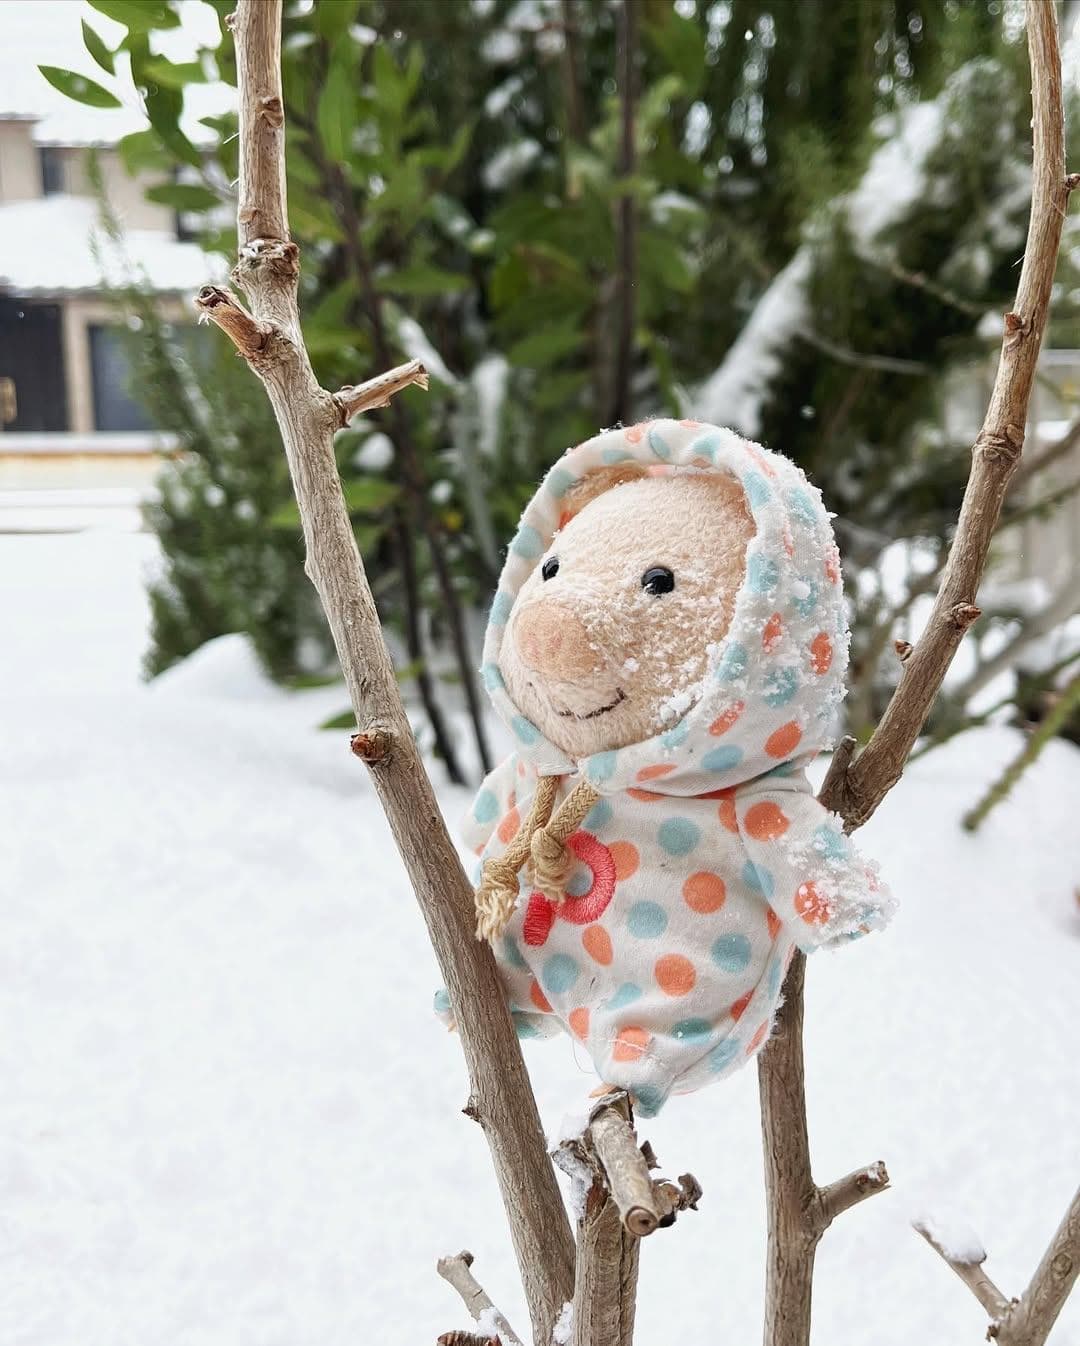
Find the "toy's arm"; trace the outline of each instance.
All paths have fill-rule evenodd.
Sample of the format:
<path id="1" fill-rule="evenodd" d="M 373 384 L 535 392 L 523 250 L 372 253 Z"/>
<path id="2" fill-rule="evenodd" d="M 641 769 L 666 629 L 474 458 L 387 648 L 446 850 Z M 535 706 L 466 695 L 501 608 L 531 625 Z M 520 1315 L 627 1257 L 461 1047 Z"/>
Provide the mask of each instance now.
<path id="1" fill-rule="evenodd" d="M 484 779 L 469 810 L 460 823 L 459 831 L 464 843 L 472 853 L 479 854 L 487 844 L 499 822 L 512 806 L 516 775 L 516 758 L 512 755 L 495 767 Z"/>
<path id="2" fill-rule="evenodd" d="M 750 861 L 745 872 L 746 881 L 762 895 L 805 953 L 824 945 L 837 945 L 886 926 L 897 905 L 886 887 L 879 881 L 875 864 L 862 859 L 842 830 L 842 820 L 818 803 L 802 771 L 786 778 L 769 776 L 738 790 L 735 797 L 737 825 Z"/>

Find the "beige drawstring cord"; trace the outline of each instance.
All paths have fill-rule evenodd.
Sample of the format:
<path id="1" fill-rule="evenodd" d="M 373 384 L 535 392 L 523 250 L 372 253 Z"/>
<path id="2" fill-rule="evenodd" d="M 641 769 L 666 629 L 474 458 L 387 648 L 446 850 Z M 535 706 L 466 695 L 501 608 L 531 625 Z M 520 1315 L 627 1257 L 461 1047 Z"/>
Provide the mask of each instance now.
<path id="1" fill-rule="evenodd" d="M 503 932 L 513 912 L 519 894 L 518 873 L 528 862 L 530 879 L 540 893 L 558 906 L 565 899 L 565 885 L 573 857 L 565 843 L 600 797 L 599 793 L 584 779 L 575 787 L 552 816 L 560 777 L 544 776 L 539 778 L 529 815 L 502 856 L 484 862 L 481 882 L 474 894 L 477 916 L 476 938 L 493 940 Z"/>

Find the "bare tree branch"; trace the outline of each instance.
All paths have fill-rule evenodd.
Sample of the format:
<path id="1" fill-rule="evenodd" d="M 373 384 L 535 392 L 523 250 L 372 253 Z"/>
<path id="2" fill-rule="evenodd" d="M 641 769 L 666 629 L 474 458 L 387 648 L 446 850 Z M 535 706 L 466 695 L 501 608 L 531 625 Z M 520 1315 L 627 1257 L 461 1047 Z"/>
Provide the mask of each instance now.
<path id="1" fill-rule="evenodd" d="M 502 1313 L 496 1309 L 488 1295 L 476 1280 L 471 1270 L 474 1259 L 471 1252 L 464 1250 L 456 1255 L 442 1258 L 437 1262 L 437 1273 L 457 1291 L 471 1316 L 479 1324 L 485 1313 L 506 1346 L 522 1346 L 521 1342 Z"/>
<path id="2" fill-rule="evenodd" d="M 1048 313 L 1056 261 L 1069 194 L 1078 183 L 1065 172 L 1060 56 L 1054 5 L 1028 0 L 1027 18 L 1034 129 L 1033 193 L 1027 244 L 1014 309 L 1007 314 L 998 371 L 983 427 L 973 447 L 973 462 L 945 572 L 926 631 L 904 661 L 902 678 L 877 728 L 859 757 L 851 740 L 841 743 L 818 798 L 841 814 L 849 832 L 866 821 L 899 778 L 966 629 L 979 614 L 975 600 L 1004 496 L 1021 454 L 1031 388 Z M 765 1346 L 808 1346 L 814 1258 L 827 1206 L 812 1177 L 807 1133 L 802 1036 L 805 956 L 796 952 L 784 984 L 785 999 L 774 1036 L 758 1059 L 765 1157 L 769 1235 L 767 1262 Z"/>
<path id="3" fill-rule="evenodd" d="M 481 1122 L 490 1147 L 537 1341 L 550 1342 L 552 1326 L 573 1288 L 572 1239 L 532 1093 L 490 948 L 473 938 L 473 898 L 410 730 L 344 501 L 334 455 L 333 438 L 342 421 L 342 405 L 317 383 L 301 336 L 297 296 L 298 250 L 288 237 L 284 189 L 284 136 L 280 74 L 281 0 L 239 0 L 234 18 L 240 105 L 240 257 L 234 276 L 250 300 L 251 320 L 263 341 L 256 347 L 251 328 L 232 312 L 235 302 L 223 291 L 201 292 L 199 310 L 220 323 L 225 310 L 235 330 L 249 333 L 240 349 L 264 383 L 279 424 L 301 516 L 307 552 L 307 567 L 327 616 L 362 735 L 385 746 L 371 765 L 371 775 L 420 905 L 451 999 L 470 1077 L 472 1112 Z"/>
<path id="4" fill-rule="evenodd" d="M 1032 204 L 1027 243 L 1014 307 L 1005 317 L 1003 343 L 988 411 L 973 449 L 971 471 L 945 573 L 926 629 L 906 663 L 903 677 L 872 738 L 837 785 L 833 803 L 850 828 L 865 823 L 894 784 L 921 729 L 970 620 L 960 618 L 975 609 L 977 592 L 1005 494 L 1021 457 L 1030 393 L 1048 313 L 1059 244 L 1072 183 L 1065 171 L 1060 61 L 1054 6 L 1029 0 L 1027 18 L 1032 84 L 1034 147 Z"/>
<path id="5" fill-rule="evenodd" d="M 415 385 L 425 390 L 428 386 L 427 370 L 419 360 L 412 360 L 359 385 L 343 388 L 334 395 L 334 399 L 341 409 L 343 424 L 347 424 L 355 415 L 368 410 L 389 406 L 393 395 L 409 386 Z"/>
<path id="6" fill-rule="evenodd" d="M 916 1222 L 914 1227 L 966 1284 L 992 1320 L 987 1335 L 1001 1346 L 1043 1346 L 1080 1272 L 1080 1194 L 1077 1190 L 1028 1287 L 1019 1299 L 1008 1299 L 981 1269 L 986 1253 L 976 1260 L 963 1260 L 944 1246 L 924 1222 Z"/>

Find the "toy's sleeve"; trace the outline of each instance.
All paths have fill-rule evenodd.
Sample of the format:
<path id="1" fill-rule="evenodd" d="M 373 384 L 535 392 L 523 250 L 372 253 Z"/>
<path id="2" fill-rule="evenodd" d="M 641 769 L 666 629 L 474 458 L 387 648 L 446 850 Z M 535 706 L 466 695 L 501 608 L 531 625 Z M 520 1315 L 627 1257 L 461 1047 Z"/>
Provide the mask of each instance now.
<path id="1" fill-rule="evenodd" d="M 479 854 L 487 844 L 500 820 L 513 808 L 516 773 L 516 757 L 511 755 L 493 769 L 484 779 L 468 811 L 459 826 L 459 833 L 464 843 L 473 854 Z"/>
<path id="2" fill-rule="evenodd" d="M 736 791 L 735 804 L 738 829 L 749 859 L 743 879 L 764 898 L 804 952 L 823 946 L 838 945 L 885 926 L 894 914 L 895 900 L 878 878 L 876 865 L 860 856 L 844 833 L 841 819 L 818 803 L 803 772 L 799 771 L 788 778 L 769 776 Z"/>

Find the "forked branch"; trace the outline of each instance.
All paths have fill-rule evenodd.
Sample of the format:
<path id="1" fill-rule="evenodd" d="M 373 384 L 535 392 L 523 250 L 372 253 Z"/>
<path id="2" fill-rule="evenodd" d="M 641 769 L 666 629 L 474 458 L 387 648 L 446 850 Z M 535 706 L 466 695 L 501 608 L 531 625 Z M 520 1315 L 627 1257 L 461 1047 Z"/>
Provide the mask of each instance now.
<path id="1" fill-rule="evenodd" d="M 901 680 L 867 747 L 856 757 L 854 739 L 840 744 L 819 796 L 824 805 L 840 813 L 849 832 L 866 822 L 899 778 L 966 630 L 979 615 L 976 597 L 1005 495 L 1021 456 L 1033 377 L 1047 320 L 1064 216 L 1077 179 L 1066 175 L 1060 63 L 1055 6 L 1042 0 L 1027 0 L 1027 24 L 1033 112 L 1033 191 L 1027 243 L 1014 307 L 1005 317 L 1003 344 L 989 408 L 973 448 L 972 466 L 945 572 L 924 635 L 903 655 Z M 861 1185 L 856 1175 L 824 1190 L 815 1185 L 811 1171 L 806 1118 L 802 1038 L 805 957 L 797 952 L 784 985 L 785 1000 L 774 1036 L 758 1060 L 769 1222 L 765 1346 L 808 1346 L 815 1246 L 831 1217 L 888 1184 L 882 1166 L 872 1166 Z M 1020 1337 L 1000 1337 L 1014 1346 L 1028 1346 Z"/>

